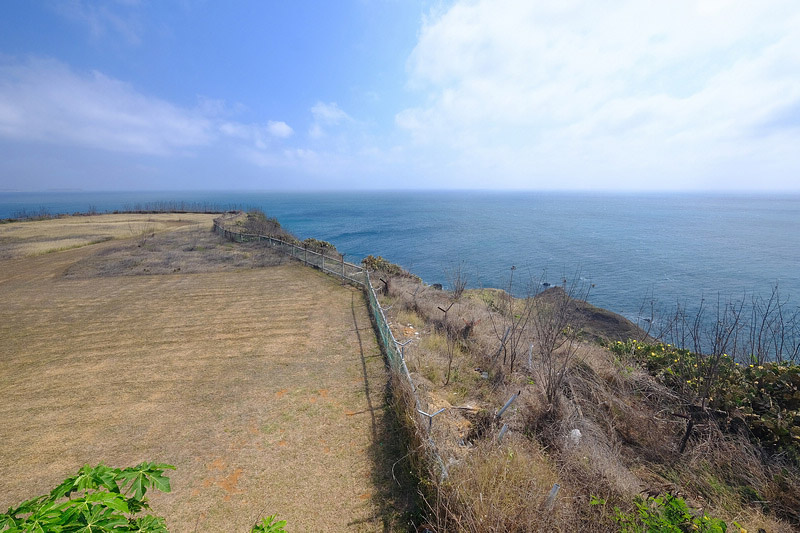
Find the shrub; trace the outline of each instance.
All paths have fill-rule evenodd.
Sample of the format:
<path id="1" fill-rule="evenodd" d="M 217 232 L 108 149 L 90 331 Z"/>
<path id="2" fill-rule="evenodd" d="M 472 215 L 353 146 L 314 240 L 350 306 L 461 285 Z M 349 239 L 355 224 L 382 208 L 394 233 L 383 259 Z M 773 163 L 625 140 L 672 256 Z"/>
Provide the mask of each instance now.
<path id="1" fill-rule="evenodd" d="M 335 246 L 331 243 L 327 241 L 320 240 L 313 238 L 308 238 L 302 241 L 302 245 L 306 248 L 319 253 L 337 252 Z"/>
<path id="2" fill-rule="evenodd" d="M 621 533 L 669 532 L 680 533 L 687 531 L 696 531 L 704 533 L 725 533 L 729 526 L 723 521 L 709 516 L 704 513 L 700 516 L 692 515 L 683 499 L 667 494 L 663 496 L 645 498 L 637 497 L 634 501 L 635 511 L 628 513 L 624 512 L 617 507 L 614 508 L 614 519 L 619 525 Z M 604 506 L 606 501 L 593 496 L 590 502 L 592 506 Z M 742 528 L 734 522 L 735 527 Z"/>
<path id="3" fill-rule="evenodd" d="M 241 221 L 242 231 L 246 233 L 274 237 L 293 244 L 298 242 L 296 237 L 284 229 L 276 218 L 267 216 L 262 210 L 254 209 L 247 212 L 245 219 Z"/>
<path id="4" fill-rule="evenodd" d="M 369 255 L 362 260 L 362 265 L 367 269 L 371 271 L 378 271 L 385 272 L 386 274 L 409 278 L 421 281 L 419 277 L 410 273 L 398 265 L 390 262 L 380 256 L 375 257 L 371 255 Z"/>
<path id="5" fill-rule="evenodd" d="M 751 434 L 763 448 L 775 452 L 786 452 L 796 463 L 800 462 L 800 366 L 789 363 L 772 363 L 741 365 L 725 354 L 718 358 L 707 358 L 684 349 L 678 349 L 668 344 L 646 344 L 630 340 L 626 342 L 618 342 L 610 346 L 611 351 L 621 356 L 632 357 L 664 384 L 672 388 L 705 400 L 708 407 L 735 415 L 746 421 Z"/>

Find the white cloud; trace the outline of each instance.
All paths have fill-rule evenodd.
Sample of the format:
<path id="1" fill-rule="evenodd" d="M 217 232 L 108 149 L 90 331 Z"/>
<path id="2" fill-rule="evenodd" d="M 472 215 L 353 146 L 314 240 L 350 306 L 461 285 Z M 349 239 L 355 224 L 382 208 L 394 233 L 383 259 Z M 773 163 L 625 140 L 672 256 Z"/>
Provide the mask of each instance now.
<path id="1" fill-rule="evenodd" d="M 274 145 L 292 136 L 294 131 L 286 122 L 270 120 L 265 124 L 252 124 L 221 120 L 230 113 L 224 101 L 199 97 L 197 108 L 189 109 L 141 93 L 128 84 L 97 72 L 77 73 L 58 61 L 43 59 L 32 59 L 24 62 L 0 58 L 0 138 L 36 143 L 83 147 L 110 151 L 163 156 L 193 154 L 201 147 L 209 147 L 224 138 L 235 141 L 231 147 L 234 154 L 250 154 L 247 149 L 264 152 L 273 150 L 276 154 L 264 154 L 257 158 L 245 155 L 244 159 L 261 165 L 280 157 L 282 147 Z"/>
<path id="2" fill-rule="evenodd" d="M 95 71 L 87 74 L 75 73 L 62 63 L 51 60 L 33 59 L 26 62 L 0 62 L 0 136 L 17 140 L 76 145 L 114 151 L 150 154 L 165 154 L 210 143 L 214 137 L 212 121 L 199 112 L 179 107 L 160 99 L 146 96 L 138 92 L 130 85 Z"/>
<path id="3" fill-rule="evenodd" d="M 293 135 L 294 132 L 292 128 L 284 122 L 280 121 L 268 121 L 267 128 L 271 135 L 281 138 L 287 138 Z"/>
<path id="4" fill-rule="evenodd" d="M 328 134 L 323 126 L 328 127 L 336 126 L 344 122 L 351 122 L 354 120 L 334 102 L 326 103 L 319 101 L 311 107 L 311 111 L 314 121 L 310 127 L 308 135 L 313 139 L 321 139 Z"/>
<path id="5" fill-rule="evenodd" d="M 322 138 L 325 134 L 321 126 L 317 123 L 313 123 L 309 130 L 309 136 L 313 139 L 317 139 Z"/>
<path id="6" fill-rule="evenodd" d="M 607 2 L 500 0 L 459 1 L 425 21 L 416 47 L 408 61 L 409 88 L 423 95 L 423 104 L 398 112 L 395 123 L 410 134 L 419 147 L 432 149 L 425 156 L 452 158 L 440 162 L 477 175 L 491 169 L 515 181 L 511 185 L 547 186 L 546 177 L 567 177 L 573 186 L 632 186 L 646 173 L 674 180 L 661 186 L 689 186 L 701 176 L 749 171 L 764 166 L 766 157 L 783 158 L 786 176 L 800 170 L 797 129 L 781 128 L 779 135 L 763 128 L 776 113 L 800 102 L 800 33 L 800 10 L 792 0 L 760 2 L 725 0 L 649 2 L 634 0 Z"/>
<path id="7" fill-rule="evenodd" d="M 251 124 L 247 124 L 235 122 L 223 122 L 219 127 L 219 131 L 224 135 L 228 137 L 246 141 L 250 145 L 259 150 L 267 150 L 272 148 L 272 138 L 285 139 L 293 135 L 294 131 L 289 125 L 281 121 L 268 121 L 267 125 Z"/>
<path id="8" fill-rule="evenodd" d="M 348 114 L 341 109 L 339 107 L 335 102 L 327 103 L 328 104 L 319 101 L 310 109 L 315 120 L 319 123 L 329 125 L 335 125 L 347 120 L 352 120 Z"/>

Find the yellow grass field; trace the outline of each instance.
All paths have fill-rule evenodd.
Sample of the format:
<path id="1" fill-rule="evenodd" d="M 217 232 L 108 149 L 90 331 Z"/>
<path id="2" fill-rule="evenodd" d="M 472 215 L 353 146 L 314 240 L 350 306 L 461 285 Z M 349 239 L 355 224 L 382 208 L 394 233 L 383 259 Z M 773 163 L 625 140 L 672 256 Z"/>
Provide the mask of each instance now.
<path id="1" fill-rule="evenodd" d="M 166 517 L 170 531 L 246 532 L 260 517 L 275 513 L 289 522 L 287 531 L 384 531 L 392 527 L 386 504 L 391 478 L 385 455 L 384 389 L 386 374 L 361 292 L 311 269 L 287 262 L 274 266 L 221 271 L 213 261 L 206 272 L 169 269 L 166 274 L 110 275 L 114 268 L 96 270 L 97 263 L 142 251 L 133 237 L 125 241 L 110 241 L 54 253 L 19 256 L 0 261 L 0 509 L 46 492 L 85 463 L 124 467 L 147 461 L 172 463 L 172 493 L 152 496 L 153 511 Z M 146 215 L 163 231 L 191 222 L 204 222 L 203 226 L 166 233 L 192 241 L 184 255 L 214 248 L 216 254 L 230 246 L 209 233 L 209 219 L 197 219 L 161 220 L 158 215 Z M 91 242 L 94 229 L 61 219 L 2 226 L 2 234 L 44 239 L 49 232 L 66 236 L 74 227 Z M 123 237 L 127 226 L 138 221 L 123 218 L 79 217 L 83 221 L 93 219 L 94 228 L 116 228 Z M 64 275 L 84 263 L 77 276 Z"/>
<path id="2" fill-rule="evenodd" d="M 162 214 L 117 214 L 82 216 L 72 216 L 45 220 L 0 224 L 0 259 L 6 258 L 41 254 L 69 249 L 111 240 L 137 238 L 182 226 L 201 224 L 210 225 L 215 215 L 208 214 L 178 213 L 166 213 Z"/>

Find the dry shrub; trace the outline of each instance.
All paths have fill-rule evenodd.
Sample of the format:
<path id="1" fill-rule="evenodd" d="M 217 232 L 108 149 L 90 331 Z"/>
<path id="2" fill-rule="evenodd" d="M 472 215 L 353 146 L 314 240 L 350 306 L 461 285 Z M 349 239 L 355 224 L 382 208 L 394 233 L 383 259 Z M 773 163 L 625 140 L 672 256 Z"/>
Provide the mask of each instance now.
<path id="1" fill-rule="evenodd" d="M 695 439 L 682 461 L 674 466 L 674 476 L 686 493 L 696 498 L 699 503 L 706 502 L 723 518 L 735 519 L 744 524 L 743 519 L 737 518 L 742 513 L 749 514 L 753 520 L 759 520 L 763 512 L 791 522 L 800 526 L 800 478 L 796 470 L 771 458 L 765 458 L 753 444 L 742 437 L 723 435 L 715 426 L 710 426 Z"/>
<path id="2" fill-rule="evenodd" d="M 534 444 L 519 436 L 509 434 L 501 443 L 491 440 L 484 441 L 475 447 L 464 460 L 450 468 L 448 478 L 437 485 L 433 499 L 428 500 L 436 532 L 492 532 L 555 531 L 561 515 L 570 513 L 569 506 L 559 503 L 564 500 L 564 493 L 560 495 L 552 511 L 547 510 L 545 504 L 548 493 L 557 479 L 555 469 L 541 450 Z"/>
<path id="3" fill-rule="evenodd" d="M 445 313 L 440 309 L 447 309 L 453 302 L 452 295 L 445 291 L 434 289 L 415 280 L 404 277 L 391 277 L 388 296 L 392 298 L 394 305 L 400 306 L 402 310 L 412 310 L 424 321 L 432 325 L 440 332 L 449 332 L 466 342 L 483 344 L 487 340 L 495 337 L 491 330 L 491 323 L 485 304 L 472 298 L 461 298 L 450 307 L 445 321 Z"/>
<path id="4" fill-rule="evenodd" d="M 502 366 L 502 357 L 496 357 L 500 343 L 488 317 L 499 291 L 469 291 L 454 305 L 449 294 L 407 279 L 393 278 L 390 286 L 394 317 L 418 317 L 428 326 L 406 352 L 430 380 L 420 377 L 423 406 L 440 408 L 453 398 L 454 384 L 462 389 L 459 397 L 482 410 L 471 418 L 471 432 L 456 424 L 445 426 L 445 415 L 434 424 L 432 437 L 446 461 L 455 461 L 445 482 L 430 473 L 421 477 L 429 481 L 425 495 L 435 531 L 614 531 L 613 506 L 632 512 L 633 497 L 668 493 L 684 498 L 690 507 L 753 530 L 782 531 L 790 529 L 784 521 L 800 526 L 800 476 L 797 469 L 763 455 L 745 439 L 721 433 L 711 420 L 696 424 L 685 453 L 678 452 L 687 421 L 673 415 L 685 413 L 693 400 L 663 386 L 640 366 L 598 345 L 582 342 L 576 356 L 567 365 L 552 402 L 546 400 L 539 375 Z M 465 325 L 465 317 L 474 322 L 455 360 L 459 375 L 445 388 L 442 377 L 448 365 L 447 345 L 454 328 Z M 503 418 L 511 429 L 501 445 L 495 440 L 500 425 L 492 415 L 519 388 L 524 394 Z M 541 502 L 556 479 L 562 485 L 559 502 L 553 514 L 541 513 Z M 589 503 L 592 495 L 607 500 L 607 506 L 593 508 Z M 572 430 L 580 430 L 580 439 L 569 439 Z M 453 448 L 460 439 L 463 449 Z"/>
<path id="5" fill-rule="evenodd" d="M 677 453 L 679 441 L 685 430 L 685 421 L 670 415 L 688 402 L 636 367 L 629 367 L 605 350 L 593 350 L 585 360 L 572 368 L 567 378 L 569 399 L 562 397 L 560 426 L 563 433 L 570 425 L 577 424 L 596 454 L 590 468 L 578 469 L 569 466 L 561 475 L 585 486 L 598 487 L 593 474 L 601 473 L 609 491 L 607 499 L 613 500 L 614 493 L 624 501 L 639 489 L 644 494 L 656 495 L 668 492 L 685 498 L 690 507 L 701 508 L 731 524 L 734 520 L 755 530 L 768 519 L 763 516 L 764 511 L 798 524 L 800 484 L 796 470 L 766 457 L 746 438 L 724 434 L 712 419 L 696 425 L 684 455 Z M 581 461 L 571 461 L 581 452 L 577 449 L 560 451 L 559 460 L 575 466 Z M 771 526 L 768 531 L 779 530 Z M 637 477 L 640 487 L 636 488 Z"/>
<path id="6" fill-rule="evenodd" d="M 603 433 L 604 439 L 615 453 L 638 462 L 642 460 L 660 462 L 675 458 L 677 439 L 683 429 L 683 422 L 664 413 L 668 408 L 664 399 L 674 399 L 674 395 L 640 370 L 634 368 L 629 372 L 609 369 L 608 353 L 595 353 L 571 367 L 566 382 L 569 399 L 574 406 L 573 416 L 579 416 L 580 420 L 571 423 L 595 428 L 592 432 L 597 435 Z"/>
<path id="7" fill-rule="evenodd" d="M 597 495 L 610 500 L 620 500 L 631 499 L 641 491 L 641 483 L 622 461 L 622 444 L 614 431 L 613 423 L 606 419 L 601 409 L 586 414 L 579 404 L 590 405 L 573 393 L 573 397 L 559 394 L 554 403 L 549 404 L 541 399 L 528 401 L 524 409 L 526 434 L 542 443 L 559 466 L 559 476 L 564 486 L 575 492 L 588 512 L 589 495 Z M 575 381 L 574 375 L 567 380 Z M 595 418 L 594 414 L 600 414 L 599 419 Z"/>
<path id="8" fill-rule="evenodd" d="M 78 279 L 121 276 L 229 271 L 280 265 L 290 261 L 287 257 L 257 242 L 234 244 L 203 226 L 194 226 L 173 231 L 161 232 L 148 239 L 143 247 L 136 241 L 124 241 L 83 258 L 69 266 L 64 273 L 64 277 Z"/>

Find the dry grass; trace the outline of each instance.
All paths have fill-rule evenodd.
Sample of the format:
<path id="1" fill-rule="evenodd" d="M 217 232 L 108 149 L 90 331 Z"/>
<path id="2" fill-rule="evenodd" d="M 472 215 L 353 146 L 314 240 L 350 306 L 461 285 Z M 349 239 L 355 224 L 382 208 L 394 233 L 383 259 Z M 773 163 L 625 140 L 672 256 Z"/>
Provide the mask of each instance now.
<path id="1" fill-rule="evenodd" d="M 222 272 L 234 272 L 244 269 L 289 264 L 289 258 L 257 243 L 237 244 L 223 240 L 204 225 L 183 227 L 176 230 L 157 234 L 142 244 L 138 238 L 117 243 L 72 264 L 64 273 L 69 279 L 83 279 L 97 277 L 183 273 Z"/>
<path id="2" fill-rule="evenodd" d="M 524 332 L 521 354 L 512 373 L 498 353 L 502 331 L 498 332 L 497 301 L 503 295 L 497 290 L 466 291 L 463 298 L 443 313 L 452 302 L 450 294 L 402 277 L 394 277 L 382 297 L 398 341 L 412 340 L 405 352 L 424 410 L 431 413 L 443 407 L 447 410 L 435 418 L 431 431 L 417 428 L 423 441 L 430 434 L 451 475 L 445 482 L 438 482 L 436 465 L 426 464 L 420 474 L 429 480 L 426 500 L 431 512 L 431 529 L 438 531 L 614 531 L 613 505 L 630 512 L 635 497 L 670 493 L 684 498 L 697 513 L 702 510 L 731 524 L 734 520 L 750 530 L 787 531 L 800 522 L 800 474 L 797 469 L 760 455 L 750 443 L 716 430 L 712 423 L 696 425 L 686 453 L 677 451 L 687 422 L 670 414 L 682 411 L 686 400 L 662 385 L 636 365 L 620 359 L 594 341 L 599 338 L 645 337 L 623 318 L 580 302 L 571 304 L 570 317 L 583 334 L 576 354 L 568 363 L 553 402 L 547 401 L 541 377 L 527 368 L 527 343 L 536 343 L 534 332 Z M 553 513 L 541 513 L 541 502 L 555 480 L 563 487 Z M 448 362 L 448 336 L 458 339 L 453 378 L 446 386 L 444 376 Z M 518 390 L 522 395 L 498 422 L 493 414 Z M 591 495 L 609 501 L 605 510 L 590 506 Z M 510 428 L 501 444 L 496 439 L 503 422 Z"/>
<path id="3" fill-rule="evenodd" d="M 194 225 L 210 226 L 215 215 L 186 213 L 176 214 L 167 213 L 142 215 L 138 214 L 122 214 L 62 217 L 44 220 L 9 223 L 0 225 L 0 259 L 6 259 L 47 253 L 75 248 L 110 240 L 135 238 L 140 241 L 153 234 L 183 226 Z"/>
<path id="4" fill-rule="evenodd" d="M 290 264 L 267 268 L 247 268 L 246 261 L 230 272 L 225 261 L 210 260 L 204 273 L 199 259 L 174 274 L 126 276 L 125 260 L 141 252 L 134 239 L 125 243 L 109 242 L 62 252 L 0 261 L 0 377 L 0 480 L 0 508 L 45 492 L 86 462 L 125 466 L 148 460 L 174 464 L 173 493 L 153 496 L 153 509 L 166 517 L 171 531 L 246 531 L 259 516 L 275 513 L 289 521 L 289 531 L 384 531 L 395 526 L 389 465 L 394 462 L 383 443 L 389 438 L 384 415 L 386 375 L 361 293 L 313 270 Z M 114 224 L 123 234 L 128 223 L 112 216 Z M 62 220 L 36 222 L 49 231 Z M 186 249 L 192 246 L 191 232 L 181 232 Z"/>
<path id="5" fill-rule="evenodd" d="M 557 478 L 556 470 L 539 448 L 533 443 L 517 435 L 511 435 L 500 443 L 485 439 L 465 458 L 451 466 L 448 478 L 436 487 L 435 502 L 431 502 L 436 530 L 459 532 L 557 531 L 561 515 L 570 513 L 568 506 L 560 505 L 547 509 L 546 498 Z"/>

